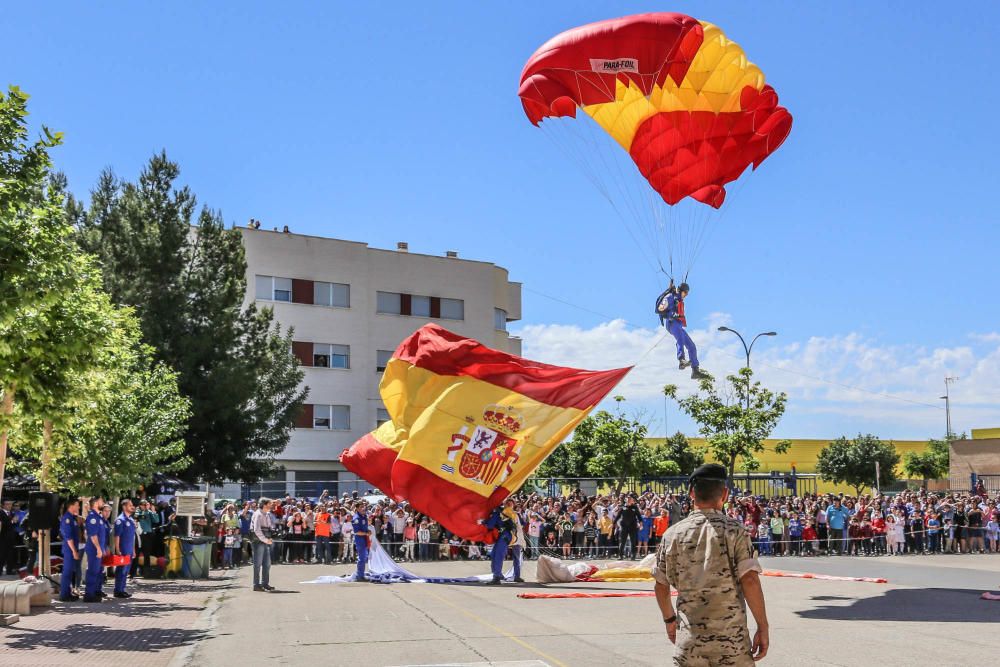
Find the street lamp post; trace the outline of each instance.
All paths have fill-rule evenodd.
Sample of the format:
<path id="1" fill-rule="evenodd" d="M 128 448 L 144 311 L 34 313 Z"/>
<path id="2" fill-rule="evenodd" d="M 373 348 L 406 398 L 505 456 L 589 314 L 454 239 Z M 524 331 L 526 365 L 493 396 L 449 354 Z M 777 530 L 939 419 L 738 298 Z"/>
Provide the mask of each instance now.
<path id="1" fill-rule="evenodd" d="M 944 380 L 946 389 L 946 394 L 940 398 L 946 402 L 946 426 L 947 430 L 946 435 L 946 439 L 950 441 L 953 437 L 950 409 L 950 384 L 956 381 L 959 378 L 955 377 L 946 376 Z"/>
<path id="2" fill-rule="evenodd" d="M 773 331 L 759 333 L 754 337 L 748 346 L 743 336 L 737 331 L 725 326 L 720 326 L 717 331 L 724 332 L 730 332 L 735 334 L 741 342 L 744 348 L 746 356 L 746 368 L 751 370 L 750 357 L 753 346 L 758 339 L 762 336 L 774 337 L 778 334 Z M 750 393 L 748 384 L 747 393 L 747 411 L 750 407 Z"/>

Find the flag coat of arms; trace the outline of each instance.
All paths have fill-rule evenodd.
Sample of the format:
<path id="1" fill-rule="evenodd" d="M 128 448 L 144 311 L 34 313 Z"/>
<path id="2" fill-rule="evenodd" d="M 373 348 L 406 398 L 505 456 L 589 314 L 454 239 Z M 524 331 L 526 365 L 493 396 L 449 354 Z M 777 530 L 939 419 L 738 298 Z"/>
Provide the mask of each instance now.
<path id="1" fill-rule="evenodd" d="M 429 323 L 401 343 L 386 366 L 379 390 L 391 420 L 353 444 L 340 458 L 344 466 L 398 501 L 405 500 L 461 538 L 488 541 L 491 532 L 477 523 L 515 491 L 631 369 L 592 371 L 543 364 L 502 352 Z"/>

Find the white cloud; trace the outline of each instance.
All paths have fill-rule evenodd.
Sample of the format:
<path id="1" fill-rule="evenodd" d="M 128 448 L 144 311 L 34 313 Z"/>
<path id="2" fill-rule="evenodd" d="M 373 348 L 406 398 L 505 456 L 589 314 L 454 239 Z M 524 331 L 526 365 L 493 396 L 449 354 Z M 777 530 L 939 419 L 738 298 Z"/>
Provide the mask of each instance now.
<path id="1" fill-rule="evenodd" d="M 896 438 L 903 434 L 933 435 L 943 431 L 943 379 L 947 374 L 961 378 L 951 388 L 953 425 L 957 431 L 1000 424 L 1000 333 L 975 334 L 975 345 L 937 348 L 887 344 L 856 332 L 797 341 L 763 340 L 753 350 L 753 366 L 758 378 L 769 388 L 784 391 L 790 396 L 786 420 L 792 419 L 800 430 L 810 431 L 810 415 L 823 420 L 823 429 L 843 423 L 843 431 L 879 429 Z M 696 390 L 695 383 L 677 369 L 673 339 L 661 329 L 629 328 L 624 320 L 612 320 L 587 329 L 572 325 L 528 325 L 516 332 L 523 337 L 525 356 L 549 363 L 595 369 L 636 365 L 615 393 L 626 395 L 630 401 L 662 410 L 662 385 L 669 383 L 678 384 L 682 392 Z M 708 328 L 689 330 L 702 356 L 702 366 L 718 377 L 737 370 L 746 360 L 741 343 L 731 334 L 716 331 L 718 326 L 730 323 L 728 314 L 712 313 Z"/>

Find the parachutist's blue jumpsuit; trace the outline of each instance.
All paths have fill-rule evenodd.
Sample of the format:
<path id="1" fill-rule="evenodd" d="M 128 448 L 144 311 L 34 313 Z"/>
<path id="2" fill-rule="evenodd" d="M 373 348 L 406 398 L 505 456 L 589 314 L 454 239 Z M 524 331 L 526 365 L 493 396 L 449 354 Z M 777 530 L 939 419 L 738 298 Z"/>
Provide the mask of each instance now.
<path id="1" fill-rule="evenodd" d="M 494 581 L 503 580 L 503 564 L 512 540 L 515 535 L 515 528 L 507 517 L 503 516 L 501 508 L 495 508 L 484 524 L 487 528 L 499 530 L 498 539 L 494 542 L 491 554 L 491 568 Z M 514 578 L 520 578 L 520 561 L 519 554 L 514 555 Z"/>
<path id="2" fill-rule="evenodd" d="M 369 525 L 367 515 L 361 512 L 355 512 L 351 521 L 354 533 L 355 546 L 358 558 L 356 578 L 356 581 L 364 581 L 369 549 Z"/>
<path id="3" fill-rule="evenodd" d="M 661 323 L 675 339 L 677 359 L 682 361 L 685 357 L 685 351 L 693 369 L 697 370 L 699 366 L 696 346 L 686 331 L 686 318 L 684 312 L 684 300 L 675 292 L 668 290 L 661 294 L 657 301 L 657 310 Z M 660 306 L 664 306 L 664 310 L 660 310 Z"/>

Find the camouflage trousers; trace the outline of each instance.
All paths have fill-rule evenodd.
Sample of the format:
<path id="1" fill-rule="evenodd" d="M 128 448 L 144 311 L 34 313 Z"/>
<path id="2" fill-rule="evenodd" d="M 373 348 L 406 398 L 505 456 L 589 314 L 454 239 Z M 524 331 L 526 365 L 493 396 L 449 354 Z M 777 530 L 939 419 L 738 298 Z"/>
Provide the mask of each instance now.
<path id="1" fill-rule="evenodd" d="M 679 667 L 750 667 L 756 664 L 752 659 L 750 638 L 747 628 L 735 628 L 724 631 L 699 629 L 694 631 L 682 621 L 678 626 L 674 658 L 674 664 Z"/>

